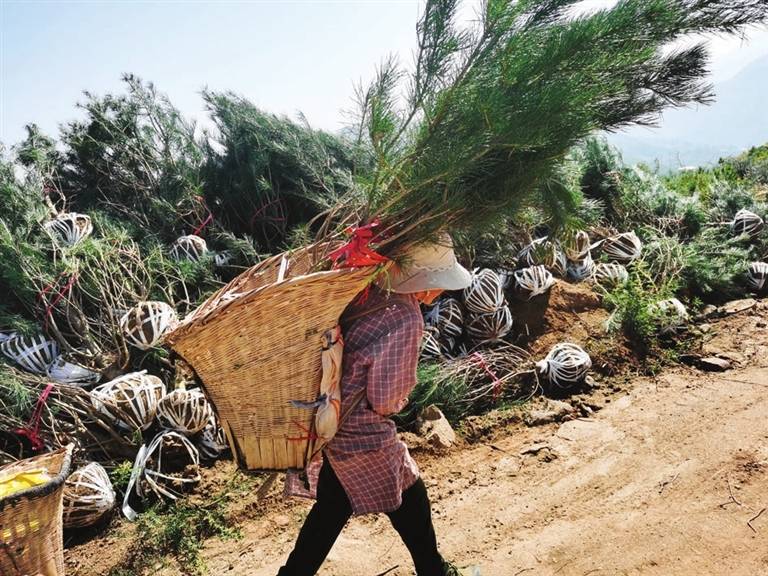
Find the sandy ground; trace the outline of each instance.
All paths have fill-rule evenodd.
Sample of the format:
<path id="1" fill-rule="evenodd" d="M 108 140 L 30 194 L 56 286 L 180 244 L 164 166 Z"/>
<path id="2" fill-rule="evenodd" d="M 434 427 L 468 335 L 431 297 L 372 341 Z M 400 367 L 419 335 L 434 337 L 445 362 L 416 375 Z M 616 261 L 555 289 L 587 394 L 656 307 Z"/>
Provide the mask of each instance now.
<path id="1" fill-rule="evenodd" d="M 543 427 L 503 426 L 485 438 L 444 455 L 416 454 L 432 497 L 435 523 L 441 551 L 469 573 L 485 576 L 547 575 L 768 575 L 768 312 L 764 308 L 712 323 L 704 351 L 731 359 L 736 367 L 720 374 L 679 367 L 653 379 L 636 379 L 627 393 L 610 395 L 606 406 L 592 416 Z M 203 553 L 211 574 L 274 575 L 291 547 L 309 505 L 304 502 L 281 504 L 273 493 L 273 504 L 243 518 L 243 539 L 234 542 L 208 541 Z M 354 518 L 347 526 L 319 574 L 323 576 L 401 576 L 413 574 L 410 558 L 385 516 Z M 79 556 L 77 547 L 68 552 L 70 560 Z M 156 574 L 179 574 L 171 567 Z M 75 569 L 76 576 L 90 572 Z"/>
<path id="2" fill-rule="evenodd" d="M 528 573 L 542 575 L 671 575 L 675 574 L 748 575 L 768 574 L 768 512 L 750 522 L 768 503 L 768 370 L 765 366 L 713 376 L 681 372 L 666 374 L 654 382 L 642 382 L 632 393 L 613 402 L 594 418 L 573 420 L 552 428 L 526 430 L 425 464 L 424 475 L 434 499 L 435 522 L 442 552 L 461 566 L 477 566 L 484 576 L 508 576 Z M 385 517 L 354 519 L 343 532 L 320 574 L 340 576 L 376 575 L 397 565 L 390 575 L 412 574 L 410 559 Z M 215 547 L 206 554 L 212 575 L 228 572 L 258 576 L 274 575 L 300 526 L 302 506 L 289 516 L 283 512 L 249 523 L 244 541 Z"/>

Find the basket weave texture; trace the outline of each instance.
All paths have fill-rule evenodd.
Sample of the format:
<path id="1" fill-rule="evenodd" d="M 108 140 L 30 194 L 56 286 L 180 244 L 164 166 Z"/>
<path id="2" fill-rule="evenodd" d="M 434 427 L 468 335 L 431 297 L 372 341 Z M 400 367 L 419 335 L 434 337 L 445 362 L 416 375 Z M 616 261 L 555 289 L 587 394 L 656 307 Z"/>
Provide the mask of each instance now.
<path id="1" fill-rule="evenodd" d="M 52 479 L 45 484 L 18 492 L 0 500 L 0 574 L 7 576 L 39 575 L 44 576 L 64 576 L 62 516 L 63 510 L 63 487 L 70 470 L 72 445 L 56 451 L 10 464 L 0 469 L 0 475 L 11 474 L 43 468 L 47 470 Z"/>
<path id="2" fill-rule="evenodd" d="M 314 410 L 294 407 L 290 400 L 312 402 L 318 398 L 322 373 L 321 358 L 324 332 L 336 325 L 344 309 L 371 281 L 374 268 L 351 268 L 311 273 L 317 248 L 309 248 L 296 253 L 274 256 L 249 269 L 213 295 L 164 340 L 194 368 L 218 414 L 233 452 L 239 464 L 247 469 L 276 470 L 305 467 L 315 445 Z"/>

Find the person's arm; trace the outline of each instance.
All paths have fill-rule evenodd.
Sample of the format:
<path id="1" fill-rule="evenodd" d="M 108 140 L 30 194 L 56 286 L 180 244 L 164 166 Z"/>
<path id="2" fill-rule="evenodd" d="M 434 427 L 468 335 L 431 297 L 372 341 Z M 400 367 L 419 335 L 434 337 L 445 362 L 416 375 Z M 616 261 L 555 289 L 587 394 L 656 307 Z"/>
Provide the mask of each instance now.
<path id="1" fill-rule="evenodd" d="M 381 415 L 386 416 L 397 413 L 407 404 L 408 396 L 417 383 L 416 373 L 422 337 L 422 323 L 417 311 L 400 309 L 394 313 L 383 336 L 373 343 L 367 353 L 370 360 L 367 384 L 367 399 L 373 410 Z"/>

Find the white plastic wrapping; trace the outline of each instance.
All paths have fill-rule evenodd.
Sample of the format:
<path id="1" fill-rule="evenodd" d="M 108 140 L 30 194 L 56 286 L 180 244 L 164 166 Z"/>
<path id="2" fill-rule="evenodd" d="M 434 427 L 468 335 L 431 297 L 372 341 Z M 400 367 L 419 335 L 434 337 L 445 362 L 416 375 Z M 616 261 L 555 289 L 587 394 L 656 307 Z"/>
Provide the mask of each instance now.
<path id="1" fill-rule="evenodd" d="M 555 283 L 553 275 L 542 265 L 520 269 L 514 272 L 514 288 L 515 292 L 525 299 L 529 300 L 536 296 L 542 295 L 547 293 Z"/>
<path id="2" fill-rule="evenodd" d="M 88 527 L 94 525 L 114 508 L 116 497 L 112 484 L 106 471 L 101 465 L 95 462 L 91 462 L 70 475 L 65 482 L 63 490 L 63 526 L 68 529 Z"/>
<path id="3" fill-rule="evenodd" d="M 608 258 L 613 261 L 626 264 L 634 261 L 640 257 L 642 252 L 642 243 L 634 231 L 619 234 L 605 239 L 597 244 Z"/>
<path id="4" fill-rule="evenodd" d="M 164 302 L 154 301 L 148 301 L 140 303 L 129 311 L 121 318 L 119 323 L 125 337 L 128 342 L 139 349 L 146 350 L 160 343 L 164 335 L 178 325 L 178 317 L 175 310 L 169 305 Z"/>
<path id="5" fill-rule="evenodd" d="M 84 214 L 72 213 L 66 213 L 58 216 L 44 225 L 44 228 L 62 244 L 69 246 L 74 246 L 92 233 L 93 227 L 90 217 Z"/>
<path id="6" fill-rule="evenodd" d="M 566 342 L 555 345 L 543 360 L 535 363 L 539 373 L 548 378 L 551 383 L 563 388 L 568 388 L 582 382 L 587 375 L 592 365 L 589 355 L 578 345 Z"/>
<path id="7" fill-rule="evenodd" d="M 687 324 L 689 317 L 686 307 L 676 298 L 671 298 L 654 303 L 653 307 L 659 312 L 659 329 L 662 334 L 668 334 L 677 332 Z"/>
<path id="8" fill-rule="evenodd" d="M 58 343 L 53 340 L 49 340 L 42 334 L 29 337 L 16 335 L 0 342 L 0 350 L 4 355 L 18 364 L 27 371 L 39 374 L 47 374 L 48 370 L 57 359 L 60 352 Z"/>
<path id="9" fill-rule="evenodd" d="M 481 342 L 499 340 L 508 334 L 513 325 L 513 319 L 508 305 L 503 305 L 496 310 L 490 313 L 474 315 L 470 315 L 469 321 L 467 325 L 467 331 L 470 337 L 476 342 Z"/>
<path id="10" fill-rule="evenodd" d="M 756 292 L 761 292 L 768 289 L 768 263 L 764 262 L 754 262 L 749 265 L 747 276 L 747 282 L 750 289 Z"/>
<path id="11" fill-rule="evenodd" d="M 201 237 L 194 235 L 186 235 L 178 238 L 171 248 L 170 253 L 175 260 L 180 260 L 199 261 L 208 251 L 206 241 Z"/>
<path id="12" fill-rule="evenodd" d="M 622 264 L 614 263 L 598 263 L 595 267 L 593 276 L 593 280 L 604 288 L 612 288 L 622 284 L 628 281 L 629 277 L 628 271 Z"/>
<path id="13" fill-rule="evenodd" d="M 750 237 L 756 236 L 764 228 L 764 222 L 762 218 L 753 212 L 746 209 L 741 209 L 736 213 L 732 222 L 731 223 L 731 230 L 736 235 L 742 235 L 744 234 Z"/>
<path id="14" fill-rule="evenodd" d="M 102 412 L 114 419 L 117 424 L 129 430 L 147 430 L 156 416 L 159 401 L 166 393 L 166 388 L 163 382 L 157 377 L 142 371 L 127 374 L 98 386 L 91 391 L 91 400 L 94 406 Z"/>
<path id="15" fill-rule="evenodd" d="M 482 269 L 473 273 L 472 282 L 463 292 L 465 305 L 470 312 L 477 314 L 490 313 L 501 307 L 504 301 L 503 284 L 502 280 L 497 273 L 489 269 Z"/>
<path id="16" fill-rule="evenodd" d="M 186 435 L 193 435 L 203 430 L 207 424 L 212 413 L 211 406 L 200 389 L 176 389 L 163 396 L 159 401 L 157 407 L 157 416 L 160 423 L 164 428 L 174 430 Z"/>

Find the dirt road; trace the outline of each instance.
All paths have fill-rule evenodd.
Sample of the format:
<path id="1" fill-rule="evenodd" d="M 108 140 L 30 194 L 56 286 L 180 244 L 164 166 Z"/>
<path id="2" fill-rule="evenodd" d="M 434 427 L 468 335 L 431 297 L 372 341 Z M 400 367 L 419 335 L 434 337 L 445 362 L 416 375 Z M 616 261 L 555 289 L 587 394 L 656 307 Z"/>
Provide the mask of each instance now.
<path id="1" fill-rule="evenodd" d="M 438 459 L 430 458 L 422 467 L 435 502 L 435 521 L 443 553 L 462 566 L 478 566 L 483 576 L 542 575 L 768 575 L 768 511 L 753 520 L 768 504 L 768 355 L 763 349 L 763 366 L 713 375 L 681 371 L 638 384 L 632 393 L 615 401 L 593 418 L 569 421 L 557 426 L 529 430 Z M 412 574 L 410 560 L 386 518 L 355 519 L 347 526 L 320 574 L 328 576 L 373 576 L 395 566 L 391 576 Z M 244 541 L 214 546 L 206 555 L 211 572 L 274 576 L 296 533 L 306 507 L 300 506 L 293 514 L 277 513 L 247 525 Z"/>

